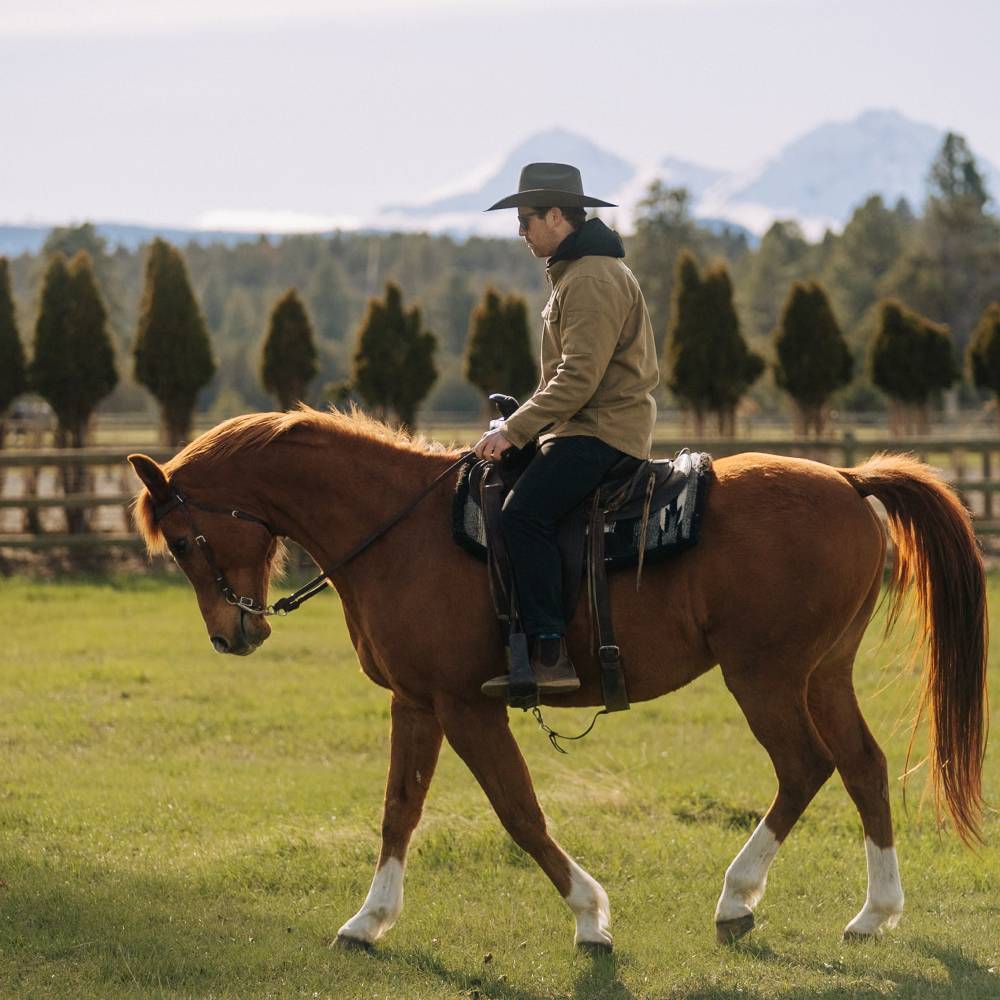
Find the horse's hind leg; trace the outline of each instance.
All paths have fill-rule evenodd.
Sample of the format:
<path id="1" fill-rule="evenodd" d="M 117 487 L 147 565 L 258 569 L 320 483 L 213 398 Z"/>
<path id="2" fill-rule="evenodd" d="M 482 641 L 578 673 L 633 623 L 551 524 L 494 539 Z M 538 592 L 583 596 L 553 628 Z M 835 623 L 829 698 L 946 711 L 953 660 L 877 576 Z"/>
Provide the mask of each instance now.
<path id="1" fill-rule="evenodd" d="M 753 928 L 753 912 L 764 893 L 768 871 L 780 845 L 815 794 L 833 771 L 833 763 L 810 718 L 803 687 L 781 678 L 793 672 L 774 669 L 767 671 L 768 682 L 759 674 L 748 671 L 728 671 L 723 667 L 726 683 L 737 699 L 755 735 L 771 757 L 778 781 L 778 792 L 764 818 L 726 871 L 724 885 L 715 913 L 717 936 L 723 944 L 735 940 Z"/>
<path id="2" fill-rule="evenodd" d="M 371 887 L 362 907 L 338 932 L 338 944 L 368 947 L 393 926 L 403 907 L 403 878 L 407 848 L 411 835 L 419 820 L 428 788 L 437 762 L 442 738 L 442 730 L 434 714 L 393 697 L 391 705 L 391 752 L 383 815 L 381 852 Z"/>
<path id="3" fill-rule="evenodd" d="M 894 927 L 902 913 L 904 900 L 893 837 L 888 791 L 886 760 L 861 714 L 853 688 L 851 677 L 854 653 L 852 648 L 848 653 L 830 657 L 819 666 L 810 679 L 808 698 L 811 714 L 832 755 L 846 787 L 859 812 L 864 829 L 868 874 L 867 898 L 863 908 L 845 929 L 844 938 L 880 937 L 884 927 Z"/>
<path id="4" fill-rule="evenodd" d="M 518 845 L 533 857 L 564 898 L 576 918 L 575 944 L 584 951 L 611 951 L 612 939 L 609 931 L 610 909 L 605 890 L 567 854 L 548 834 L 544 815 L 537 801 L 525 762 L 509 729 L 505 706 L 484 701 L 483 705 L 451 702 L 440 707 L 439 714 L 448 740 L 479 782 L 506 830 Z"/>

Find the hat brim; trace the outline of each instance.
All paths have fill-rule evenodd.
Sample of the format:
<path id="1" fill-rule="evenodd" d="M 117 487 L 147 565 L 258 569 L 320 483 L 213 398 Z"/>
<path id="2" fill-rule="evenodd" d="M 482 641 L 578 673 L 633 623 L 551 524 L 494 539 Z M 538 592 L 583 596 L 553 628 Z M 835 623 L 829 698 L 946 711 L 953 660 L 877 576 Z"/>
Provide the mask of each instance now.
<path id="1" fill-rule="evenodd" d="M 491 211 L 508 208 L 549 206 L 552 207 L 618 207 L 617 205 L 579 193 L 550 189 L 529 189 L 507 196 L 484 211 Z"/>

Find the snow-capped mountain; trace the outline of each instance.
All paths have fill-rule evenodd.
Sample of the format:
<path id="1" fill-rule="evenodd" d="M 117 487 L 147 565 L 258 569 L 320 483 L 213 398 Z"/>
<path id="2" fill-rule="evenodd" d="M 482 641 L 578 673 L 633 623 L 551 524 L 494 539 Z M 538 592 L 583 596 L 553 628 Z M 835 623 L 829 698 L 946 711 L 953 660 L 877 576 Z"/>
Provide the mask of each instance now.
<path id="1" fill-rule="evenodd" d="M 761 235 L 776 218 L 796 218 L 808 235 L 817 238 L 826 227 L 842 228 L 856 206 L 876 192 L 891 204 L 903 197 L 917 209 L 925 199 L 928 170 L 944 138 L 944 131 L 890 110 L 870 110 L 848 122 L 824 123 L 788 144 L 762 165 L 729 172 L 669 156 L 654 164 L 631 163 L 585 138 L 558 128 L 536 134 L 510 152 L 499 166 L 478 172 L 478 183 L 462 185 L 418 203 L 388 207 L 371 224 L 378 228 L 426 229 L 461 233 L 510 234 L 510 213 L 483 214 L 486 207 L 516 189 L 521 166 L 532 161 L 570 162 L 580 167 L 587 192 L 620 206 L 599 213 L 623 231 L 631 230 L 636 206 L 656 178 L 671 187 L 685 187 L 691 195 L 693 215 L 701 219 L 730 222 Z M 981 158 L 977 160 L 990 190 L 1000 198 L 1000 170 Z"/>

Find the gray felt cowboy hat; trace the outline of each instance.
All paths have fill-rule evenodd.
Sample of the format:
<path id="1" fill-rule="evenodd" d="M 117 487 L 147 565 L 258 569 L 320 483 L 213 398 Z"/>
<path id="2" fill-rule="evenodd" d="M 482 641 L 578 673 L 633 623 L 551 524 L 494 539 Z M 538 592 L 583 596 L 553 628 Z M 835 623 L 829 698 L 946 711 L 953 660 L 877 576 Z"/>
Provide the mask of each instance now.
<path id="1" fill-rule="evenodd" d="M 554 163 L 530 163 L 522 169 L 517 193 L 504 197 L 485 211 L 491 211 L 508 208 L 553 206 L 558 207 L 618 207 L 611 203 L 586 195 L 583 190 L 582 179 L 579 169 L 568 164 Z"/>

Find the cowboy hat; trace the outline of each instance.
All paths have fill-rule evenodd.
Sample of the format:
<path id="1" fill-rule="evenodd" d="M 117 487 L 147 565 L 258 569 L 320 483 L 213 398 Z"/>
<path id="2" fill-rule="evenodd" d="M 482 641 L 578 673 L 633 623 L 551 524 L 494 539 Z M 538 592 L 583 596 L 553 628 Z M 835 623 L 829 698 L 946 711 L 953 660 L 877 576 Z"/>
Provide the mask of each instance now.
<path id="1" fill-rule="evenodd" d="M 580 170 L 570 165 L 558 163 L 530 163 L 523 168 L 520 175 L 518 192 L 501 199 L 485 211 L 517 207 L 617 207 L 612 204 L 584 194 Z"/>

